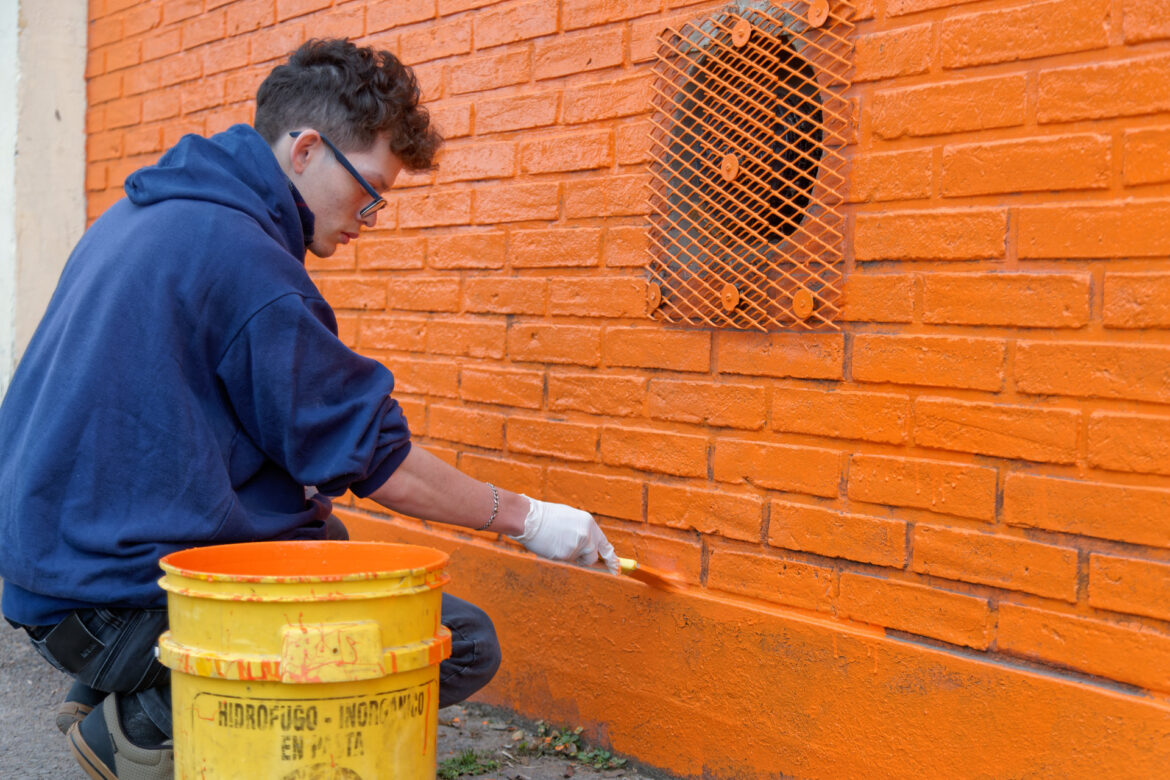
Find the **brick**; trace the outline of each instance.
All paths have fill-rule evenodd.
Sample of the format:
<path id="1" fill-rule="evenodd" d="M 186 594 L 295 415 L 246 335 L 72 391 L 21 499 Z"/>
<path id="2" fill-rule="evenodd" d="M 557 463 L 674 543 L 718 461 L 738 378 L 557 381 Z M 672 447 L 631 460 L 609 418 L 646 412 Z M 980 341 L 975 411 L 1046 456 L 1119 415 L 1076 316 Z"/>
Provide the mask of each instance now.
<path id="1" fill-rule="evenodd" d="M 168 25 L 197 15 L 204 10 L 204 4 L 203 0 L 173 0 L 163 4 L 163 24 Z"/>
<path id="2" fill-rule="evenodd" d="M 772 394 L 771 426 L 773 430 L 843 439 L 851 439 L 903 445 L 907 440 L 907 429 L 910 412 L 910 399 L 900 395 L 790 387 L 776 387 Z"/>
<path id="3" fill-rule="evenodd" d="M 362 350 L 388 350 L 422 352 L 426 350 L 426 319 L 414 317 L 361 317 L 358 328 L 358 344 Z"/>
<path id="4" fill-rule="evenodd" d="M 593 228 L 554 228 L 545 230 L 516 230 L 510 234 L 510 260 L 513 268 L 579 267 L 590 267 L 598 265 L 601 242 L 601 230 Z"/>
<path id="5" fill-rule="evenodd" d="M 990 645 L 992 633 L 992 618 L 989 600 L 926 586 L 845 572 L 841 574 L 838 601 L 838 615 L 867 623 L 930 637 L 953 644 L 984 650 Z"/>
<path id="6" fill-rule="evenodd" d="M 649 210 L 648 192 L 649 178 L 644 174 L 612 175 L 599 178 L 583 179 L 566 180 L 564 197 L 565 217 L 570 219 L 596 217 L 605 217 L 646 214 Z"/>
<path id="7" fill-rule="evenodd" d="M 1006 524 L 1166 548 L 1170 547 L 1170 490 L 1067 479 L 1051 479 L 1021 474 L 1010 474 L 1004 483 L 1003 518 Z"/>
<path id="8" fill-rule="evenodd" d="M 253 101 L 256 93 L 263 80 L 267 75 L 269 69 L 262 67 L 228 73 L 225 86 L 225 99 L 231 102 Z"/>
<path id="9" fill-rule="evenodd" d="M 611 366 L 666 369 L 679 371 L 706 372 L 710 366 L 710 333 L 675 330 L 668 331 L 648 328 L 613 328 L 607 330 L 604 346 L 605 362 Z"/>
<path id="10" fill-rule="evenodd" d="M 1085 326 L 1089 319 L 1090 277 L 1084 274 L 953 274 L 931 273 L 923 276 L 923 322 L 975 325 L 1059 328 L 1077 328 Z"/>
<path id="11" fill-rule="evenodd" d="M 181 87 L 181 109 L 184 114 L 190 114 L 200 110 L 221 106 L 224 101 L 225 78 L 206 78 L 193 82 L 185 84 Z"/>
<path id="12" fill-rule="evenodd" d="M 136 128 L 127 131 L 125 137 L 125 153 L 130 156 L 162 151 L 162 135 L 161 128 L 157 126 L 145 126 Z"/>
<path id="13" fill-rule="evenodd" d="M 603 262 L 606 267 L 644 267 L 648 260 L 648 239 L 645 228 L 641 226 L 631 227 L 612 226 L 607 228 L 602 251 Z"/>
<path id="14" fill-rule="evenodd" d="M 543 0 L 531 0 L 523 3 L 506 3 L 490 10 L 481 12 L 474 17 L 474 41 L 477 49 L 484 49 L 496 46 L 553 34 L 557 32 L 557 5 Z"/>
<path id="15" fill-rule="evenodd" d="M 1170 418 L 1163 415 L 1139 415 L 1096 412 L 1089 417 L 1088 442 L 1088 457 L 1091 464 L 1100 468 L 1122 471 L 1170 475 Z"/>
<path id="16" fill-rule="evenodd" d="M 504 416 L 477 409 L 432 405 L 429 412 L 428 429 L 430 437 L 490 449 L 502 449 L 504 440 Z"/>
<path id="17" fill-rule="evenodd" d="M 975 0 L 886 0 L 886 15 L 891 16 L 897 16 L 915 13 L 933 9 L 950 7 L 973 2 Z"/>
<path id="18" fill-rule="evenodd" d="M 1016 386 L 1025 393 L 1140 400 L 1162 403 L 1170 402 L 1170 347 L 1121 344 L 1057 342 L 1018 342 L 1015 360 Z"/>
<path id="19" fill-rule="evenodd" d="M 975 403 L 949 399 L 919 397 L 914 404 L 915 427 L 914 432 L 915 443 L 921 446 L 1006 458 L 1055 463 L 1073 463 L 1077 461 L 1080 412 L 1075 410 L 1013 406 L 991 403 Z"/>
<path id="20" fill-rule="evenodd" d="M 421 395 L 458 398 L 458 365 L 452 361 L 443 360 L 403 358 L 399 355 L 382 362 L 394 373 L 396 393 L 415 393 Z"/>
<path id="21" fill-rule="evenodd" d="M 944 336 L 897 336 L 878 334 L 858 334 L 853 341 L 852 376 L 857 381 L 989 390 L 1000 390 L 1003 386 L 1006 349 L 1003 340 Z"/>
<path id="22" fill-rule="evenodd" d="M 930 69 L 932 56 L 933 26 L 927 23 L 857 37 L 855 44 L 855 69 L 854 82 L 864 82 L 925 73 Z"/>
<path id="23" fill-rule="evenodd" d="M 368 34 L 427 20 L 434 19 L 436 15 L 436 0 L 396 0 L 389 3 L 370 3 L 366 10 L 366 30 Z"/>
<path id="24" fill-rule="evenodd" d="M 445 147 L 441 154 L 437 176 L 438 183 L 447 183 L 457 181 L 504 178 L 513 176 L 516 168 L 516 148 L 512 142 L 492 143 L 477 142 L 471 145 L 454 147 Z"/>
<path id="25" fill-rule="evenodd" d="M 472 103 L 455 104 L 445 103 L 433 103 L 428 106 L 430 113 L 431 123 L 438 129 L 445 140 L 463 137 L 470 135 L 471 129 Z"/>
<path id="26" fill-rule="evenodd" d="M 666 530 L 638 528 L 635 533 L 626 528 L 608 526 L 605 530 L 617 553 L 625 557 L 632 557 L 641 564 L 667 574 L 673 578 L 696 585 L 700 584 L 702 565 L 702 549 L 693 536 Z"/>
<path id="27" fill-rule="evenodd" d="M 760 541 L 763 501 L 759 496 L 733 493 L 723 490 L 703 490 L 682 486 L 651 484 L 648 489 L 647 502 L 647 518 L 650 523 L 686 530 L 693 530 L 705 535 L 750 541 Z"/>
<path id="28" fill-rule="evenodd" d="M 998 259 L 1004 257 L 1007 232 L 1007 210 L 995 208 L 973 208 L 967 209 L 902 212 L 875 212 L 859 213 L 856 217 L 854 241 L 855 258 L 859 261 L 920 260 L 926 261 Z"/>
<path id="29" fill-rule="evenodd" d="M 815 506 L 773 500 L 770 507 L 769 544 L 776 547 L 806 552 L 832 558 L 842 558 L 887 567 L 904 568 L 906 563 L 906 523 L 899 520 L 848 513 Z"/>
<path id="30" fill-rule="evenodd" d="M 843 377 L 844 354 L 844 338 L 839 334 L 761 334 L 723 330 L 718 333 L 715 354 L 717 370 L 721 374 L 819 379 L 839 379 Z"/>
<path id="31" fill-rule="evenodd" d="M 667 16 L 657 16 L 647 20 L 634 22 L 630 26 L 630 41 L 629 45 L 631 62 L 639 63 L 654 59 L 659 49 L 659 35 L 668 28 L 679 30 L 683 24 L 694 19 L 695 15 L 694 11 L 687 11 Z"/>
<path id="32" fill-rule="evenodd" d="M 436 23 L 412 29 L 410 33 L 401 37 L 399 43 L 400 52 L 399 56 L 403 63 L 411 65 L 469 53 L 471 49 L 471 20 L 464 18 L 445 23 Z"/>
<path id="33" fill-rule="evenodd" d="M 1170 274 L 1146 273 L 1117 273 L 1107 272 L 1104 277 L 1104 300 L 1102 320 L 1107 327 L 1136 329 L 1145 328 L 1170 328 Z"/>
<path id="34" fill-rule="evenodd" d="M 839 492 L 841 465 L 841 453 L 834 450 L 810 447 L 771 444 L 758 441 L 727 439 L 718 439 L 715 445 L 712 461 L 714 478 L 718 481 L 736 483 L 746 482 L 752 486 L 795 493 L 801 493 L 826 497 L 836 497 Z"/>
<path id="35" fill-rule="evenodd" d="M 572 277 L 568 278 L 554 278 L 549 281 L 549 313 L 555 315 L 571 315 L 583 317 L 627 318 L 644 318 L 645 306 L 645 280 L 626 278 L 608 278 Z"/>
<path id="36" fill-rule="evenodd" d="M 204 75 L 209 75 L 243 68 L 248 65 L 250 56 L 250 45 L 246 38 L 237 38 L 210 44 L 201 49 Z M 254 90 L 247 97 L 251 99 L 254 95 Z"/>
<path id="37" fill-rule="evenodd" d="M 275 4 L 277 17 L 277 21 L 283 22 L 288 19 L 329 8 L 333 4 L 331 0 L 276 0 Z"/>
<path id="38" fill-rule="evenodd" d="M 430 353 L 497 359 L 504 357 L 507 326 L 503 321 L 487 321 L 480 319 L 468 319 L 466 320 L 433 320 L 429 323 L 427 331 L 427 348 Z"/>
<path id="39" fill-rule="evenodd" d="M 123 95 L 123 82 L 127 76 L 131 76 L 133 72 L 124 74 L 120 73 L 108 74 L 87 80 L 86 88 L 89 105 L 96 105 L 114 100 Z M 138 94 L 142 90 L 137 90 L 126 94 Z"/>
<path id="40" fill-rule="evenodd" d="M 612 22 L 625 20 L 654 13 L 660 10 L 660 0 L 565 0 L 562 4 L 562 23 L 565 30 L 570 30 L 598 26 Z"/>
<path id="41" fill-rule="evenodd" d="M 558 101 L 557 93 L 551 93 L 514 95 L 497 98 L 485 98 L 475 101 L 475 131 L 479 135 L 553 125 L 556 120 Z"/>
<path id="42" fill-rule="evenodd" d="M 389 269 L 402 270 L 423 268 L 425 263 L 426 240 L 421 237 L 378 237 L 364 236 L 355 246 L 358 267 L 364 270 L 385 270 Z"/>
<path id="43" fill-rule="evenodd" d="M 540 495 L 544 469 L 539 465 L 520 463 L 511 458 L 505 459 L 493 458 L 465 452 L 459 455 L 459 468 L 472 477 L 518 493 L 535 496 Z"/>
<path id="44" fill-rule="evenodd" d="M 651 161 L 651 130 L 652 126 L 650 122 L 626 122 L 615 129 L 615 155 L 618 165 L 637 165 Z"/>
<path id="45" fill-rule="evenodd" d="M 1137 627 L 1131 628 L 1035 608 L 1001 603 L 998 618 L 998 647 L 1002 651 L 1153 690 L 1166 690 L 1165 670 L 1170 668 L 1170 637 L 1152 629 Z"/>
<path id="46" fill-rule="evenodd" d="M 1123 9 L 1123 27 L 1126 43 L 1133 43 L 1170 38 L 1170 16 L 1161 0 L 1124 0 Z"/>
<path id="47" fill-rule="evenodd" d="M 1110 0 L 1051 0 L 1047 2 L 1032 2 L 1012 7 L 951 16 L 941 23 L 939 48 L 944 68 L 956 68 L 1045 57 L 1073 52 L 1104 48 L 1109 45 Z"/>
<path id="48" fill-rule="evenodd" d="M 1049 138 L 949 146 L 944 148 L 941 187 L 944 197 L 1036 191 L 1103 189 L 1109 186 L 1111 166 L 1111 138 L 1103 135 L 1071 135 Z"/>
<path id="49" fill-rule="evenodd" d="M 141 53 L 141 42 L 134 40 L 120 41 L 111 45 L 106 48 L 106 70 L 115 71 L 134 66 L 142 62 Z"/>
<path id="50" fill-rule="evenodd" d="M 550 456 L 561 460 L 582 461 L 596 461 L 599 434 L 596 426 L 577 423 L 540 419 L 535 419 L 512 416 L 508 419 L 506 430 L 509 451 L 535 455 Z"/>
<path id="51" fill-rule="evenodd" d="M 1088 592 L 1089 604 L 1096 608 L 1144 616 L 1166 621 L 1170 619 L 1170 564 L 1127 557 L 1093 554 L 1089 558 L 1089 579 Z"/>
<path id="52" fill-rule="evenodd" d="M 275 59 L 283 60 L 306 39 L 304 25 L 299 23 L 287 23 L 258 31 L 250 36 L 251 48 L 251 63 L 256 64 L 265 63 Z"/>
<path id="53" fill-rule="evenodd" d="M 140 123 L 141 115 L 142 98 L 136 96 L 117 100 L 107 104 L 105 113 L 106 127 L 110 129 L 114 129 L 136 125 Z"/>
<path id="54" fill-rule="evenodd" d="M 1078 554 L 1076 549 L 1045 544 L 991 534 L 918 524 L 914 527 L 911 569 L 923 574 L 1024 592 L 1074 603 L 1077 599 Z"/>
<path id="55" fill-rule="evenodd" d="M 418 228 L 451 225 L 465 225 L 470 222 L 472 193 L 468 190 L 428 189 L 424 191 L 405 193 L 398 197 L 399 223 L 402 228 Z"/>
<path id="56" fill-rule="evenodd" d="M 460 291 L 458 279 L 445 277 L 403 277 L 390 280 L 387 284 L 387 294 L 388 308 L 416 311 L 434 311 L 449 312 L 458 311 Z"/>
<path id="57" fill-rule="evenodd" d="M 594 514 L 640 522 L 643 516 L 643 490 L 641 481 L 626 477 L 612 476 L 557 467 L 549 467 L 547 473 L 547 487 L 545 494 L 548 499 L 579 508 Z M 611 542 L 616 542 L 611 535 Z"/>
<path id="58" fill-rule="evenodd" d="M 1164 76 L 1170 65 L 1170 54 L 1149 56 L 1076 66 L 1039 72 L 1036 115 L 1041 124 L 1093 119 L 1143 115 L 1170 110 L 1170 82 Z"/>
<path id="59" fill-rule="evenodd" d="M 616 66 L 622 64 L 624 43 L 622 28 L 610 28 L 598 32 L 578 33 L 559 37 L 546 42 L 536 42 L 533 57 L 533 67 L 535 79 L 542 80 Z"/>
<path id="60" fill-rule="evenodd" d="M 871 124 L 875 135 L 885 139 L 894 139 L 909 136 L 928 136 L 1018 126 L 1025 122 L 1027 107 L 1026 76 L 1014 75 L 969 79 L 880 91 L 874 95 L 871 112 Z"/>
<path id="61" fill-rule="evenodd" d="M 1024 258 L 1051 258 L 1058 259 L 1135 257 L 1146 256 L 1163 257 L 1170 254 L 1170 233 L 1163 228 L 1170 219 L 1170 200 L 1148 200 L 1101 204 L 1080 203 L 1019 208 L 1019 257 Z"/>
<path id="62" fill-rule="evenodd" d="M 548 390 L 549 408 L 555 411 L 576 411 L 609 416 L 634 416 L 641 414 L 646 394 L 647 380 L 637 377 L 597 374 L 576 374 L 550 373 L 548 380 Z"/>
<path id="63" fill-rule="evenodd" d="M 181 28 L 176 27 L 169 30 L 165 29 L 144 38 L 142 42 L 141 58 L 143 62 L 154 60 L 176 54 L 182 50 L 181 33 Z M 199 73 L 195 73 L 192 77 L 198 77 Z"/>
<path id="64" fill-rule="evenodd" d="M 226 35 L 233 36 L 259 29 L 273 24 L 275 20 L 275 9 L 272 0 L 243 0 L 243 2 L 236 2 L 226 7 Z"/>
<path id="65" fill-rule="evenodd" d="M 594 327 L 536 323 L 513 323 L 509 329 L 508 338 L 508 354 L 513 360 L 571 364 L 595 366 L 600 362 L 601 329 Z"/>
<path id="66" fill-rule="evenodd" d="M 757 552 L 740 552 L 718 547 L 711 551 L 707 587 L 749 596 L 790 606 L 822 612 L 831 612 L 835 573 L 830 568 L 761 555 Z"/>
<path id="67" fill-rule="evenodd" d="M 162 8 L 157 5 L 138 5 L 131 8 L 123 17 L 122 35 L 127 38 L 145 33 L 155 29 L 160 25 L 162 17 Z"/>
<path id="68" fill-rule="evenodd" d="M 648 76 L 631 77 L 580 86 L 565 90 L 562 123 L 575 124 L 647 114 L 651 111 L 652 81 Z"/>
<path id="69" fill-rule="evenodd" d="M 460 94 L 490 90 L 505 86 L 527 82 L 531 76 L 531 66 L 528 48 L 523 48 L 477 57 L 461 58 L 456 65 L 448 67 L 448 87 L 453 94 Z"/>
<path id="70" fill-rule="evenodd" d="M 608 465 L 623 466 L 639 470 L 683 477 L 705 477 L 707 472 L 707 437 L 640 428 L 606 426 L 602 428 L 600 447 L 602 461 Z"/>
<path id="71" fill-rule="evenodd" d="M 969 464 L 873 455 L 854 454 L 850 462 L 848 485 L 848 498 L 869 503 L 925 509 L 936 513 L 987 521 L 995 520 L 997 473 L 995 469 Z"/>
<path id="72" fill-rule="evenodd" d="M 444 74 L 450 69 L 441 63 L 425 63 L 411 67 L 420 88 L 422 102 L 426 103 L 439 98 L 443 96 Z"/>
<path id="73" fill-rule="evenodd" d="M 525 277 L 520 278 L 470 277 L 464 281 L 464 308 L 471 312 L 506 314 L 543 314 L 546 308 L 545 304 L 547 285 L 545 280 Z"/>
<path id="74" fill-rule="evenodd" d="M 220 11 L 211 13 L 203 13 L 183 23 L 182 28 L 182 45 L 184 49 L 190 49 L 217 40 L 223 39 L 225 35 L 226 12 Z"/>
<path id="75" fill-rule="evenodd" d="M 473 209 L 474 221 L 478 224 L 485 224 L 532 220 L 552 220 L 557 218 L 559 209 L 559 185 L 555 183 L 517 184 L 510 183 L 476 189 Z"/>
<path id="76" fill-rule="evenodd" d="M 123 39 L 123 19 L 119 16 L 109 16 L 104 18 L 91 21 L 88 30 L 88 44 L 91 49 L 106 46 L 117 42 Z"/>
<path id="77" fill-rule="evenodd" d="M 331 278 L 317 280 L 317 285 L 323 295 L 335 309 L 380 310 L 386 307 L 387 296 L 385 283 L 379 280 L 372 280 L 357 278 Z"/>
<path id="78" fill-rule="evenodd" d="M 590 130 L 592 131 L 548 136 L 524 143 L 520 149 L 521 172 L 534 174 L 607 168 L 613 165 L 613 146 L 610 130 Z"/>
<path id="79" fill-rule="evenodd" d="M 1131 129 L 1124 133 L 1122 146 L 1123 168 L 1122 178 L 1125 184 L 1129 186 L 1159 183 L 1170 181 L 1170 125 L 1152 128 Z"/>
<path id="80" fill-rule="evenodd" d="M 460 396 L 467 401 L 533 409 L 540 409 L 543 403 L 544 381 L 543 372 L 524 370 L 463 367 L 460 377 Z"/>
<path id="81" fill-rule="evenodd" d="M 933 149 L 913 149 L 902 151 L 874 154 L 859 154 L 852 161 L 849 197 L 850 202 L 879 202 L 927 198 L 931 196 L 933 185 Z"/>
<path id="82" fill-rule="evenodd" d="M 758 430 L 762 429 L 766 420 L 767 392 L 763 387 L 739 384 L 712 384 L 708 382 L 694 382 L 652 379 L 649 386 L 647 410 L 650 418 L 712 426 Z"/>
<path id="83" fill-rule="evenodd" d="M 843 290 L 840 318 L 845 321 L 864 322 L 890 322 L 905 323 L 913 321 L 914 313 L 915 279 L 912 275 L 892 274 L 869 274 L 854 272 L 846 277 Z"/>
<path id="84" fill-rule="evenodd" d="M 504 267 L 505 257 L 505 234 L 500 231 L 478 231 L 476 232 L 463 232 L 429 238 L 427 248 L 427 266 L 438 269 L 496 269 Z"/>

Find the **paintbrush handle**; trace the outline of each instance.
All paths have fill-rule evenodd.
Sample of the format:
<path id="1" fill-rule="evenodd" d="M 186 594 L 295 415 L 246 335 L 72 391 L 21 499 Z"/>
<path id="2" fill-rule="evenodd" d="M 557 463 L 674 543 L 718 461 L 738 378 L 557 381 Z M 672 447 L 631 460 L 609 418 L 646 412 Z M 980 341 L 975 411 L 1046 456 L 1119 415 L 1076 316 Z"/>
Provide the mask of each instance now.
<path id="1" fill-rule="evenodd" d="M 633 558 L 623 558 L 619 557 L 618 560 L 620 569 L 622 573 L 629 573 L 638 569 L 638 563 Z"/>

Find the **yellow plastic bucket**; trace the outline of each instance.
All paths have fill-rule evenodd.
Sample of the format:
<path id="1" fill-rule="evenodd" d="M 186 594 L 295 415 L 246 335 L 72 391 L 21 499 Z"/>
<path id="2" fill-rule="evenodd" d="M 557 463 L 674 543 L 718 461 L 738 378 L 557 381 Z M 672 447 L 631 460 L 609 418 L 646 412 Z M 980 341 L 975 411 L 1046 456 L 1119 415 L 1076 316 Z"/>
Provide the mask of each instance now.
<path id="1" fill-rule="evenodd" d="M 451 654 L 450 632 L 440 624 L 442 586 L 446 583 L 446 553 L 425 547 L 366 542 L 260 542 L 189 549 L 163 557 L 161 586 L 167 591 L 170 628 L 159 640 L 159 660 L 171 669 L 176 778 L 207 780 L 433 780 L 435 771 L 439 663 Z"/>

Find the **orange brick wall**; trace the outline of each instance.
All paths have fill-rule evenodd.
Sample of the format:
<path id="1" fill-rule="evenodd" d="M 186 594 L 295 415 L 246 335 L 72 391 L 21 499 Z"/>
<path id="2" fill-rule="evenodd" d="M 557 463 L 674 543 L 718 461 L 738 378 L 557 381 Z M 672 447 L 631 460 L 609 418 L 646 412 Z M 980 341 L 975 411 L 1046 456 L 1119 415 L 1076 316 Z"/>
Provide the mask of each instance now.
<path id="1" fill-rule="evenodd" d="M 923 680 L 958 657 L 974 682 L 958 710 L 989 706 L 985 719 L 1009 722 L 1054 684 L 1084 717 L 1071 733 L 1108 746 L 1095 761 L 1170 761 L 1170 221 L 1170 11 L 1163 0 L 858 0 L 854 82 L 859 131 L 851 166 L 845 317 L 839 334 L 753 333 L 663 326 L 645 316 L 649 66 L 661 28 L 725 4 L 676 0 L 90 0 L 88 189 L 91 220 L 121 196 L 120 181 L 187 132 L 212 133 L 249 118 L 256 85 L 282 56 L 309 36 L 343 36 L 393 51 L 414 67 L 447 142 L 438 172 L 404 176 L 374 233 L 309 267 L 338 314 L 345 341 L 390 366 L 417 439 L 474 476 L 594 511 L 620 552 L 677 572 L 693 587 L 661 610 L 723 605 L 705 619 L 702 652 L 720 643 L 718 626 L 751 645 L 743 623 L 815 625 L 826 637 L 879 636 L 862 654 L 885 653 Z M 704 743 L 702 756 L 664 749 L 662 734 L 615 726 L 614 701 L 531 680 L 571 680 L 578 669 L 564 651 L 526 646 L 528 628 L 604 594 L 625 637 L 665 629 L 637 622 L 647 593 L 547 563 L 535 568 L 488 535 L 454 535 L 403 520 L 394 532 L 366 522 L 377 507 L 354 501 L 345 517 L 365 532 L 446 545 L 467 568 L 465 593 L 495 603 L 500 572 L 527 571 L 572 595 L 524 590 L 525 603 L 496 602 L 502 637 L 517 644 L 488 699 L 540 716 L 551 710 L 586 724 L 597 739 L 674 772 L 718 777 L 767 772 L 831 777 L 846 764 L 814 760 L 835 739 L 821 733 L 782 755 Z M 690 703 L 678 669 L 642 658 L 615 684 L 682 721 L 699 710 L 735 722 L 737 684 Z M 1062 742 L 1021 750 L 1005 732 L 984 769 L 1086 771 Z M 1113 705 L 1136 708 L 1131 720 L 1161 736 L 1127 752 L 1132 733 L 1091 719 Z M 907 745 L 941 756 L 990 737 L 933 733 L 925 723 Z M 892 725 L 912 716 L 893 694 L 859 682 L 851 697 L 870 696 Z M 604 618 L 567 638 L 588 655 L 607 643 Z M 782 731 L 805 710 L 776 691 L 772 711 Z M 880 776 L 885 770 L 861 753 L 853 770 Z M 1013 692 L 1005 698 L 979 693 L 990 679 Z M 670 733 L 686 742 L 699 727 L 675 722 Z M 811 675 L 830 690 L 844 679 Z M 760 648 L 760 664 L 784 664 Z"/>

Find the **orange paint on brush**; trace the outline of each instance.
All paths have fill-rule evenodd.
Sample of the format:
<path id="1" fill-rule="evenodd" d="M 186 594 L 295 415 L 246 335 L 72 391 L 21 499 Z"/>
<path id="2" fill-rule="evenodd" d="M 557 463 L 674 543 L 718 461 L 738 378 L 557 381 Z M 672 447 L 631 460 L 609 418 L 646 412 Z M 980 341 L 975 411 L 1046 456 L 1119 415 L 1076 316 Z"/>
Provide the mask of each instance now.
<path id="1" fill-rule="evenodd" d="M 682 585 L 680 581 L 662 572 L 640 565 L 636 560 L 629 558 L 619 558 L 619 571 L 623 574 L 653 587 L 671 591 L 679 590 Z"/>

